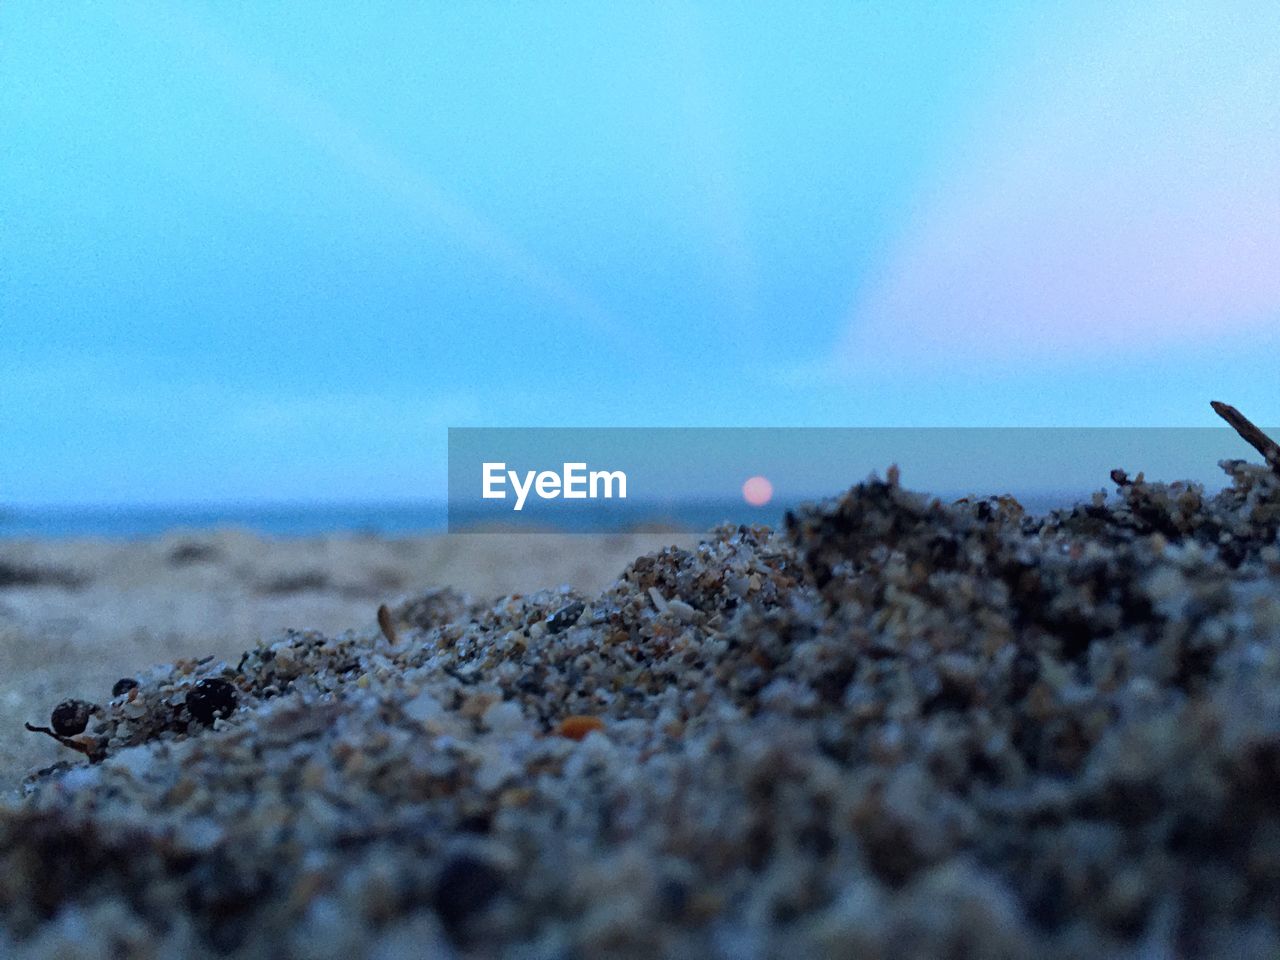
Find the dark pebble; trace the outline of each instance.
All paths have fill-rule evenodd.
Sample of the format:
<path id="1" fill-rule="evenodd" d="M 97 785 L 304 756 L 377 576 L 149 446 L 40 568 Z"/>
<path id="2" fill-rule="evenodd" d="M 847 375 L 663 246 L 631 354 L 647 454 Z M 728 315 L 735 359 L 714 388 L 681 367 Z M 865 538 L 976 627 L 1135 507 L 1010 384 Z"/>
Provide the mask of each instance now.
<path id="1" fill-rule="evenodd" d="M 547 630 L 553 634 L 558 633 L 575 624 L 581 616 L 585 608 L 585 604 L 580 601 L 575 601 L 564 606 L 549 616 L 546 621 Z"/>
<path id="2" fill-rule="evenodd" d="M 206 725 L 211 725 L 216 718 L 226 718 L 235 710 L 237 703 L 237 694 L 232 684 L 221 678 L 206 678 L 196 683 L 186 696 L 186 708 L 193 718 Z"/>
<path id="3" fill-rule="evenodd" d="M 138 681 L 132 678 L 121 678 L 113 685 L 112 692 L 112 696 L 117 697 L 126 694 L 131 690 L 137 688 L 139 685 Z"/>
<path id="4" fill-rule="evenodd" d="M 51 716 L 51 726 L 54 732 L 62 736 L 74 736 L 83 732 L 86 728 L 94 705 L 82 700 L 68 699 L 58 704 L 53 710 Z"/>
<path id="5" fill-rule="evenodd" d="M 436 882 L 432 905 L 445 926 L 455 932 L 468 918 L 483 911 L 499 893 L 503 885 L 503 876 L 498 869 L 486 861 L 474 856 L 463 854 L 450 859 L 443 868 Z"/>
<path id="6" fill-rule="evenodd" d="M 681 880 L 668 877 L 660 881 L 657 886 L 657 903 L 660 915 L 670 921 L 676 921 L 683 917 L 688 908 L 690 897 L 690 890 L 688 884 Z"/>
<path id="7" fill-rule="evenodd" d="M 464 832 L 478 834 L 488 834 L 492 827 L 492 818 L 490 814 L 482 812 L 465 815 L 458 823 L 458 829 Z"/>

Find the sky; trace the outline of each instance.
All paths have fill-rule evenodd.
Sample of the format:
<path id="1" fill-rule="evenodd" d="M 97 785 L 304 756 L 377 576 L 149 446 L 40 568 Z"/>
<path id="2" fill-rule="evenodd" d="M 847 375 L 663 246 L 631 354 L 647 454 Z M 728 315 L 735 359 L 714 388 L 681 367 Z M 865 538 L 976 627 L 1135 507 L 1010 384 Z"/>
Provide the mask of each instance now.
<path id="1" fill-rule="evenodd" d="M 1280 422 L 1275 366 L 1280 331 L 1280 7 L 1272 3 L 793 3 L 773 5 L 572 3 L 347 4 L 135 3 L 58 5 L 6 0 L 0 12 L 0 504 L 70 504 L 394 500 L 443 497 L 448 426 L 1209 426 L 1209 399 L 1227 400 L 1262 422 Z"/>

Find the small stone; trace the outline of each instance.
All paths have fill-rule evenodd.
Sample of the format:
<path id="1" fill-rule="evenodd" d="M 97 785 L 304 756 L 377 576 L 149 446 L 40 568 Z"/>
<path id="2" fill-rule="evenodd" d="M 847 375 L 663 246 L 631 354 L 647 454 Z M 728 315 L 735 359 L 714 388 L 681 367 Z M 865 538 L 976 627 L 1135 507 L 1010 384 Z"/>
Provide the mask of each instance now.
<path id="1" fill-rule="evenodd" d="M 490 863 L 476 856 L 461 854 L 450 859 L 442 869 L 436 882 L 432 905 L 447 928 L 454 931 L 469 918 L 485 909 L 503 888 L 503 877 L 500 871 Z"/>
<path id="2" fill-rule="evenodd" d="M 585 609 L 585 604 L 580 601 L 574 601 L 562 607 L 549 616 L 546 620 L 546 627 L 549 633 L 554 634 L 558 633 L 577 623 Z"/>
<path id="3" fill-rule="evenodd" d="M 688 623 L 692 622 L 696 615 L 696 609 L 691 605 L 685 601 L 679 598 L 674 598 L 667 602 L 667 610 L 678 619 L 683 622 Z"/>
<path id="4" fill-rule="evenodd" d="M 212 725 L 215 719 L 228 717 L 235 710 L 237 703 L 236 691 L 232 684 L 222 678 L 207 678 L 197 682 L 186 696 L 186 706 L 193 718 L 206 725 Z"/>
<path id="5" fill-rule="evenodd" d="M 443 707 L 431 693 L 423 690 L 411 699 L 405 702 L 402 708 L 406 716 L 420 723 L 426 723 L 441 716 L 443 712 Z"/>
<path id="6" fill-rule="evenodd" d="M 73 736 L 83 733 L 87 727 L 90 715 L 95 710 L 94 705 L 82 700 L 69 699 L 61 702 L 53 710 L 51 716 L 51 726 L 55 733 L 61 736 Z"/>
<path id="7" fill-rule="evenodd" d="M 577 741 L 584 739 L 589 733 L 603 730 L 605 726 L 604 722 L 598 717 L 587 715 L 575 715 L 564 718 L 557 727 L 556 731 L 560 736 Z"/>
<path id="8" fill-rule="evenodd" d="M 130 678 L 121 678 L 113 685 L 111 693 L 112 697 L 117 697 L 125 695 L 130 691 L 139 687 L 139 683 L 136 679 Z"/>
<path id="9" fill-rule="evenodd" d="M 482 716 L 482 722 L 490 731 L 498 733 L 512 733 L 519 730 L 525 726 L 523 713 L 518 703 L 514 701 L 498 701 L 489 706 Z"/>
<path id="10" fill-rule="evenodd" d="M 659 614 L 666 613 L 668 605 L 666 600 L 656 586 L 649 588 L 648 593 L 655 607 Z"/>

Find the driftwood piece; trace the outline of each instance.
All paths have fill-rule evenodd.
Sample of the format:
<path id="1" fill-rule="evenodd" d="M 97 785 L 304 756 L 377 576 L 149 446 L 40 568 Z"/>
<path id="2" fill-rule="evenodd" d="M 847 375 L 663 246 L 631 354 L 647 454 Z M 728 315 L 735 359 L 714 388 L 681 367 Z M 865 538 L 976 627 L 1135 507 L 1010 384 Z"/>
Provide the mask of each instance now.
<path id="1" fill-rule="evenodd" d="M 1233 406 L 1213 400 L 1211 406 L 1240 436 L 1260 453 L 1274 472 L 1280 475 L 1280 446 Z"/>

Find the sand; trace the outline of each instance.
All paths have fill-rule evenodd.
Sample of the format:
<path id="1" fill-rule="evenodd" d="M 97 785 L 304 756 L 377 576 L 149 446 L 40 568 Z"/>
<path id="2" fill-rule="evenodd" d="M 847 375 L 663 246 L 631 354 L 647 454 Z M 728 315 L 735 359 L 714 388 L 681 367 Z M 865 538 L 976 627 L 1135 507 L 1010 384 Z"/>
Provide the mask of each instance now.
<path id="1" fill-rule="evenodd" d="M 1276 958 L 1280 945 L 1280 475 L 1230 460 L 1231 487 L 1211 498 L 1196 484 L 1156 484 L 1115 471 L 1113 493 L 1039 518 L 1006 497 L 947 504 L 900 486 L 896 471 L 790 515 L 783 530 L 723 527 L 688 548 L 668 547 L 628 561 L 605 586 L 469 598 L 450 590 L 409 591 L 380 627 L 289 631 L 228 658 L 192 657 L 129 672 L 130 682 L 57 710 L 62 760 L 24 781 L 22 796 L 0 805 L 0 952 L 26 960 L 73 957 L 697 958 Z"/>
<path id="2" fill-rule="evenodd" d="M 439 535 L 385 539 L 367 536 L 286 539 L 264 538 L 242 530 L 176 531 L 163 537 L 134 541 L 84 540 L 0 540 L 0 731 L 0 791 L 12 790 L 27 772 L 58 760 L 64 752 L 53 741 L 21 732 L 23 721 L 45 722 L 51 705 L 67 697 L 102 698 L 117 679 L 156 663 L 209 655 L 227 659 L 291 627 L 333 633 L 372 626 L 378 604 L 445 585 L 483 597 L 569 585 L 587 592 L 599 591 L 636 555 L 670 544 L 692 545 L 689 535 Z M 35 585 L 6 583 L 5 566 L 37 575 Z"/>

